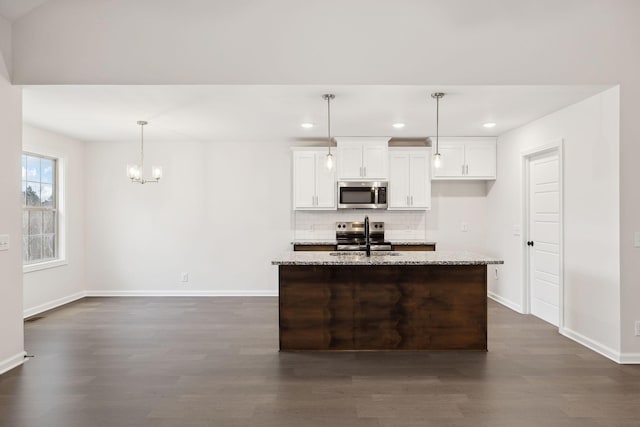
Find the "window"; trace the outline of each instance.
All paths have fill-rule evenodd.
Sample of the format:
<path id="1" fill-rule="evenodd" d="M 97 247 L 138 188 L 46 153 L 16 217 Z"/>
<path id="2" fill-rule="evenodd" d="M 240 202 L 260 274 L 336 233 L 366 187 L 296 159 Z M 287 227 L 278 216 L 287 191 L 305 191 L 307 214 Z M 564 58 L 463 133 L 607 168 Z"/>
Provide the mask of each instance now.
<path id="1" fill-rule="evenodd" d="M 23 223 L 22 231 L 23 237 L 23 262 L 24 266 L 57 260 L 59 256 L 59 215 L 58 208 L 57 171 L 58 163 L 56 159 L 30 153 L 22 153 L 22 189 Z"/>

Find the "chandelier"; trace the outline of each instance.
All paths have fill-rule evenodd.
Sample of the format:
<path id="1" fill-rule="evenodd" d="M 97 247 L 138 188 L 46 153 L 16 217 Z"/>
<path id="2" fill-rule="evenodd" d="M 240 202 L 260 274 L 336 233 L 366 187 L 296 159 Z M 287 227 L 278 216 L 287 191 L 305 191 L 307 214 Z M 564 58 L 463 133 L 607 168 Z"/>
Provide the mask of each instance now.
<path id="1" fill-rule="evenodd" d="M 127 176 L 131 181 L 133 183 L 138 183 L 142 184 L 149 183 L 158 183 L 162 175 L 162 166 L 152 166 L 152 179 L 147 180 L 144 175 L 144 126 L 149 123 L 146 121 L 138 121 L 137 123 L 141 128 L 140 157 L 140 164 L 127 164 Z"/>

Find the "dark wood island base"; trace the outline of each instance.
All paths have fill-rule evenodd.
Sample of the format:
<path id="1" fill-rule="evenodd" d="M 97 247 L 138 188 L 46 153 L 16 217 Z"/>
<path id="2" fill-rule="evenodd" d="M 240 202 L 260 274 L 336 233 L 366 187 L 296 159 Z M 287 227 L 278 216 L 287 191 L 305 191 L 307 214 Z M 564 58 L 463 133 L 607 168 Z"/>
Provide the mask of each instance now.
<path id="1" fill-rule="evenodd" d="M 279 304 L 280 350 L 464 350 L 487 351 L 487 294 L 486 265 L 279 265 Z"/>

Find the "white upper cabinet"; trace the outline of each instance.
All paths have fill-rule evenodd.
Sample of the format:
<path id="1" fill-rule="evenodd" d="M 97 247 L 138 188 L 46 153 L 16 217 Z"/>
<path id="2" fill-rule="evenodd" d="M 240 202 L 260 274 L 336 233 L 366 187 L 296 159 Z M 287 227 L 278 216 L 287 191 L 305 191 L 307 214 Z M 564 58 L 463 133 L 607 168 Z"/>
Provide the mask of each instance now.
<path id="1" fill-rule="evenodd" d="M 430 209 L 431 203 L 431 176 L 430 172 L 431 156 L 432 151 L 428 148 L 389 148 L 389 182 L 388 209 L 393 210 L 423 210 Z"/>
<path id="2" fill-rule="evenodd" d="M 335 174 L 335 168 L 329 170 L 326 166 L 326 158 L 327 150 L 309 149 L 293 149 L 293 206 L 294 210 L 336 210 L 336 196 L 337 190 Z M 336 150 L 332 148 L 332 153 Z"/>
<path id="3" fill-rule="evenodd" d="M 388 180 L 388 138 L 368 138 L 360 137 L 358 138 L 341 138 L 337 139 L 337 153 L 338 175 L 338 180 Z"/>
<path id="4" fill-rule="evenodd" d="M 432 169 L 432 179 L 437 180 L 492 180 L 496 179 L 496 139 L 492 137 L 461 137 L 459 138 L 440 138 L 439 145 L 439 150 L 442 162 L 441 167 Z"/>

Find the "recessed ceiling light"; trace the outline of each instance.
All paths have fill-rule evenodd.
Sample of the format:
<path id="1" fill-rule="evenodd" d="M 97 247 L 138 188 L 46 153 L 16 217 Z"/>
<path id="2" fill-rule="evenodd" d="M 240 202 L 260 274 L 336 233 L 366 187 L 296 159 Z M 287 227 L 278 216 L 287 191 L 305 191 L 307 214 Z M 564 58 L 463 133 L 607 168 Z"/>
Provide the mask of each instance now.
<path id="1" fill-rule="evenodd" d="M 483 127 L 488 128 L 492 128 L 496 126 L 496 123 L 492 122 L 488 122 L 483 124 Z"/>
<path id="2" fill-rule="evenodd" d="M 306 129 L 309 129 L 314 127 L 314 125 L 315 124 L 311 123 L 305 122 L 307 123 L 302 123 L 301 126 L 302 127 Z"/>
<path id="3" fill-rule="evenodd" d="M 392 126 L 397 129 L 401 129 L 405 127 L 405 124 L 403 123 L 394 123 Z"/>

